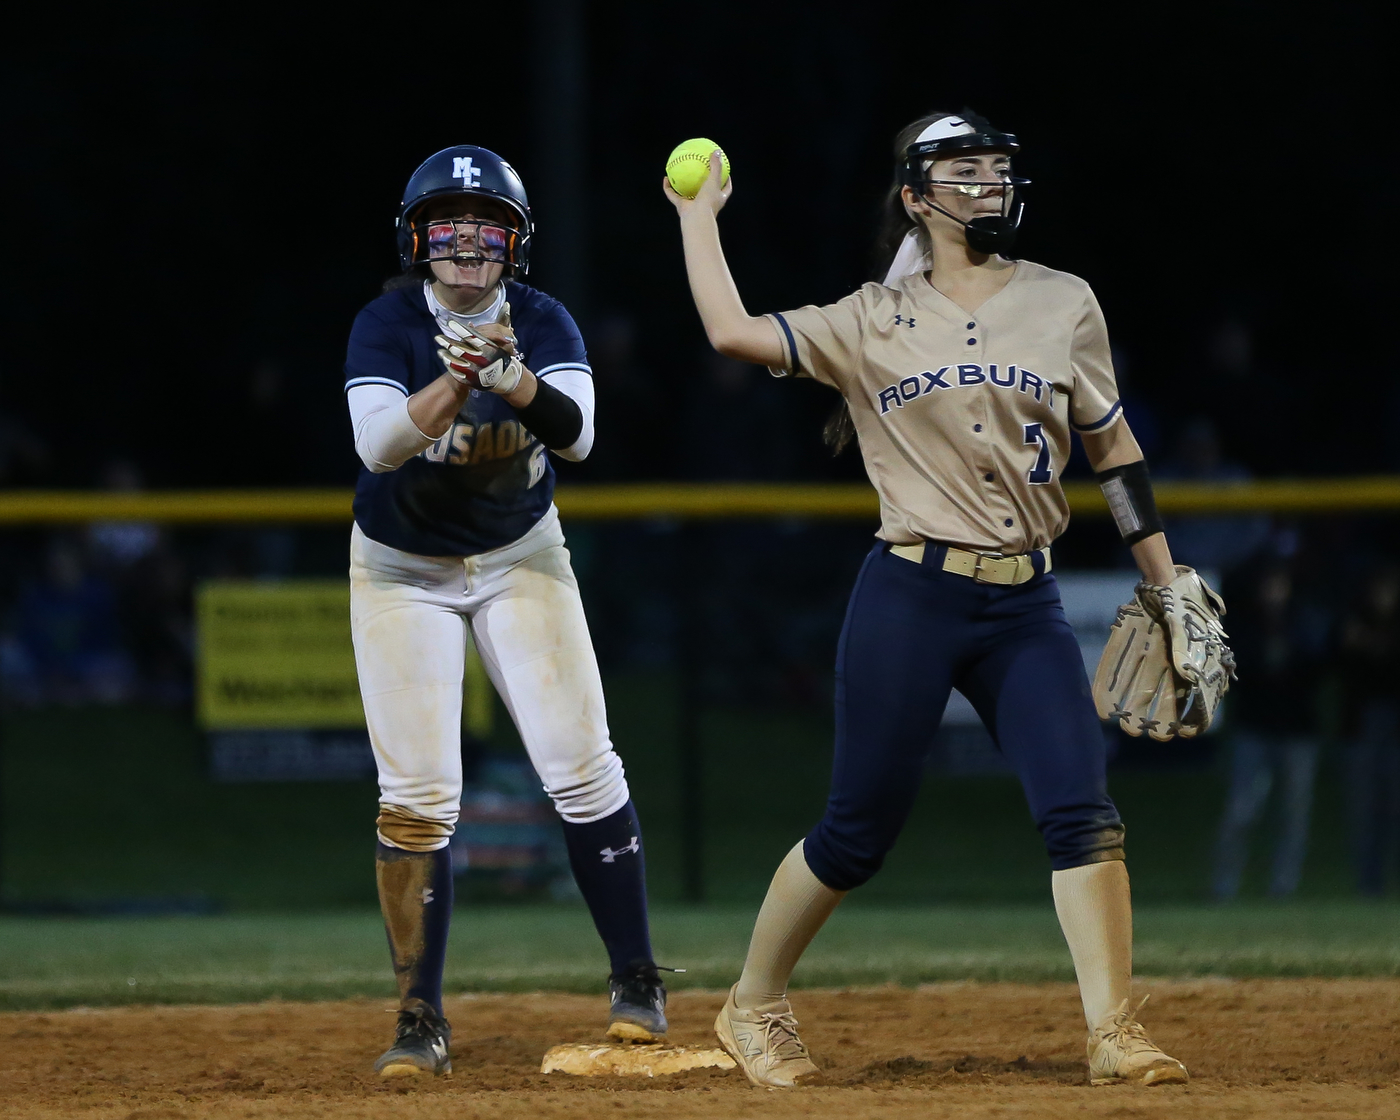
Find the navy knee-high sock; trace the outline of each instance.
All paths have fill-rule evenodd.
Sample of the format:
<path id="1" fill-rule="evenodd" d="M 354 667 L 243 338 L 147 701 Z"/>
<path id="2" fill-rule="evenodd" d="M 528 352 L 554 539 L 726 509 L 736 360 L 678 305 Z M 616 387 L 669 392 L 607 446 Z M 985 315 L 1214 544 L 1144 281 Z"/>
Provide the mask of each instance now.
<path id="1" fill-rule="evenodd" d="M 412 852 L 379 843 L 376 849 L 376 873 L 379 895 L 402 1006 L 415 999 L 428 1003 L 438 1014 L 442 1014 L 442 980 L 453 901 L 452 855 L 448 847 L 429 852 Z"/>
<path id="2" fill-rule="evenodd" d="M 634 807 L 630 799 L 621 809 L 601 820 L 584 824 L 562 821 L 572 871 L 592 916 L 596 928 L 608 952 L 612 972 L 616 975 L 635 963 L 653 963 L 649 933 L 642 838 Z"/>

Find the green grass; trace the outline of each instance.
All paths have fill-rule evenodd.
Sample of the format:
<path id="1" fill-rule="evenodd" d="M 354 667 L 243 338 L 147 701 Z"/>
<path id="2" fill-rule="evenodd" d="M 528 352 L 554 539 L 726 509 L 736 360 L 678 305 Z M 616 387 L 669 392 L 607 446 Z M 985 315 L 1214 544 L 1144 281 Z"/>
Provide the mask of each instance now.
<path id="1" fill-rule="evenodd" d="M 339 913 L 99 920 L 0 917 L 0 1009 L 173 1002 L 231 1002 L 270 999 L 327 999 L 363 995 L 393 998 L 382 926 L 371 910 Z M 1069 956 L 1049 906 L 846 907 L 838 911 L 807 953 L 794 980 L 803 987 L 969 980 L 1051 981 L 1073 979 Z M 1207 907 L 1142 907 L 1137 914 L 1137 969 L 1143 975 L 1303 976 L 1400 976 L 1400 905 L 1338 903 Z M 447 980 L 448 991 L 551 989 L 601 992 L 607 965 L 585 910 L 576 906 L 519 906 L 459 909 L 454 925 Z M 655 943 L 661 962 L 689 969 L 669 981 L 673 986 L 722 987 L 738 976 L 754 914 L 752 907 L 691 908 L 661 905 L 654 914 Z"/>

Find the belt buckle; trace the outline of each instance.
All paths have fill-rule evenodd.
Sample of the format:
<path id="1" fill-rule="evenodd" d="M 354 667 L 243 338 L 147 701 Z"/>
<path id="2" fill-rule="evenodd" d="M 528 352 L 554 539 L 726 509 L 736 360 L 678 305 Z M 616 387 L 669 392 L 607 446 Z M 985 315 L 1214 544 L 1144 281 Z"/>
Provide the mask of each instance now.
<path id="1" fill-rule="evenodd" d="M 1022 556 L 990 556 L 979 553 L 973 574 L 974 581 L 1000 586 L 1011 586 L 1025 581 L 1022 577 L 1023 567 L 1028 558 Z M 1009 577 L 1005 574 L 1008 564 L 1011 569 Z M 988 562 L 984 570 L 984 561 Z"/>
<path id="2" fill-rule="evenodd" d="M 984 562 L 991 561 L 999 561 L 1005 558 L 978 553 L 973 573 L 973 581 L 989 584 L 997 584 L 1002 582 L 992 577 L 994 569 L 988 563 L 984 570 Z"/>

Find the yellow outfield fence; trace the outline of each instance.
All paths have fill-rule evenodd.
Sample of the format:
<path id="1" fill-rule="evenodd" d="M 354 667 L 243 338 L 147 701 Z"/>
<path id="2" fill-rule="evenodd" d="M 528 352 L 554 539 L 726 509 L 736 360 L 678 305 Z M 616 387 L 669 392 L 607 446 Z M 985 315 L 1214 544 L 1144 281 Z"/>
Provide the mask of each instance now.
<path id="1" fill-rule="evenodd" d="M 347 523 L 351 518 L 351 490 L 343 489 L 232 490 L 123 492 L 59 490 L 16 490 L 0 492 L 0 526 L 68 524 L 98 521 L 143 521 L 177 524 Z M 866 484 L 738 483 L 727 484 L 646 483 L 626 484 L 560 485 L 555 497 L 562 514 L 572 520 L 701 519 L 793 517 L 834 519 L 875 518 L 879 507 L 873 490 Z M 1154 484 L 1159 508 L 1167 514 L 1217 514 L 1259 512 L 1327 514 L 1400 510 L 1400 476 L 1382 475 L 1209 484 L 1161 481 Z M 1074 515 L 1085 517 L 1107 517 L 1108 510 L 1096 483 L 1071 481 L 1064 486 Z"/>

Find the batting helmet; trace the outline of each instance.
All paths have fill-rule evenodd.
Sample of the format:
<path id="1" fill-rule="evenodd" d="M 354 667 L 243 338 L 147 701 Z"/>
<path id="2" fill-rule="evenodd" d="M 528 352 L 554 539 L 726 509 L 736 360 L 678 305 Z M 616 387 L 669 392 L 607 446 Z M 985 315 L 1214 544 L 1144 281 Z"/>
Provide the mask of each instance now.
<path id="1" fill-rule="evenodd" d="M 402 268 L 430 260 L 429 223 L 420 219 L 421 210 L 428 201 L 442 196 L 469 195 L 491 198 L 505 205 L 515 219 L 515 228 L 501 236 L 500 259 L 518 276 L 528 272 L 529 250 L 533 232 L 533 222 L 525 188 L 516 170 L 497 154 L 479 146 L 461 145 L 440 150 L 422 163 L 408 180 L 396 221 L 397 243 Z"/>
<path id="2" fill-rule="evenodd" d="M 936 204 L 928 197 L 929 187 L 935 184 L 966 190 L 985 185 L 952 180 L 932 180 L 928 178 L 926 164 L 933 159 L 946 158 L 953 153 L 988 150 L 1013 155 L 1021 149 L 1016 136 L 996 129 L 984 118 L 969 109 L 959 115 L 943 117 L 926 127 L 905 150 L 902 168 L 904 182 L 935 209 L 963 225 L 968 246 L 976 252 L 991 254 L 1009 251 L 1015 242 L 1024 208 L 1019 189 L 1029 183 L 1028 179 L 1007 176 L 1002 193 L 1002 212 L 997 215 L 986 215 L 963 221 Z"/>

